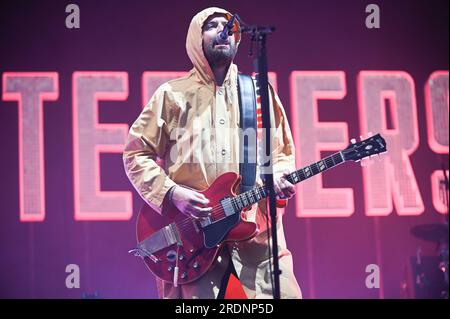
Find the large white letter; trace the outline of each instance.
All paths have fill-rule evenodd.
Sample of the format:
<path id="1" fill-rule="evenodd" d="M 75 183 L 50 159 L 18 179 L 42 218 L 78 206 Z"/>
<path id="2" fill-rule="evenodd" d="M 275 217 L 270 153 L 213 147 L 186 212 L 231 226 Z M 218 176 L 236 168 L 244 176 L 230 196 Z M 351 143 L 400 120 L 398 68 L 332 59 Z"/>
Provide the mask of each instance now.
<path id="1" fill-rule="evenodd" d="M 43 221 L 45 218 L 45 185 L 43 127 L 43 116 L 42 107 L 44 101 L 53 101 L 58 99 L 59 92 L 58 81 L 58 74 L 55 72 L 39 72 L 33 73 L 9 72 L 3 74 L 3 100 L 8 101 L 17 101 L 19 108 L 18 117 L 19 167 L 19 181 L 20 221 Z"/>
<path id="2" fill-rule="evenodd" d="M 98 120 L 98 101 L 103 100 L 125 100 L 128 96 L 128 74 L 124 72 L 73 72 L 73 105 L 74 167 L 74 188 L 75 194 L 74 203 L 76 220 L 129 220 L 132 215 L 132 194 L 128 191 L 101 191 L 100 182 L 99 156 L 102 152 L 122 154 L 128 130 L 128 124 L 100 124 Z M 124 170 L 120 165 L 116 170 Z"/>
<path id="3" fill-rule="evenodd" d="M 431 149 L 438 154 L 449 154 L 449 75 L 448 71 L 436 71 L 431 74 L 425 85 L 425 98 L 427 121 L 428 143 Z M 433 205 L 438 212 L 443 214 L 447 213 L 447 205 L 445 203 L 445 194 L 443 191 L 442 183 L 444 183 L 444 178 L 442 170 L 435 170 L 431 176 L 431 184 Z M 448 178 L 448 169 L 447 176 Z"/>
<path id="4" fill-rule="evenodd" d="M 318 122 L 318 99 L 342 99 L 346 94 L 345 73 L 341 71 L 318 71 L 312 72 L 294 71 L 291 75 L 291 97 L 297 165 L 303 167 L 321 159 L 320 151 L 336 151 L 345 148 L 348 144 L 348 127 L 346 122 Z M 348 188 L 322 188 L 322 176 L 318 175 L 299 184 L 298 188 L 300 196 L 296 196 L 297 217 L 346 217 L 352 215 L 354 210 L 353 190 Z"/>
<path id="5" fill-rule="evenodd" d="M 385 138 L 387 145 L 387 156 L 383 156 L 383 160 L 375 163 L 363 170 L 364 188 L 365 188 L 366 216 L 382 216 L 389 215 L 393 208 L 392 201 L 393 197 L 398 215 L 418 215 L 424 212 L 424 206 L 411 163 L 409 157 L 417 149 L 419 142 L 415 89 L 413 80 L 408 73 L 399 71 L 361 71 L 358 76 L 358 90 L 360 125 L 362 135 L 368 132 L 379 133 Z M 388 114 L 392 120 L 392 127 L 388 128 Z M 387 99 L 391 107 L 386 111 L 386 103 Z"/>

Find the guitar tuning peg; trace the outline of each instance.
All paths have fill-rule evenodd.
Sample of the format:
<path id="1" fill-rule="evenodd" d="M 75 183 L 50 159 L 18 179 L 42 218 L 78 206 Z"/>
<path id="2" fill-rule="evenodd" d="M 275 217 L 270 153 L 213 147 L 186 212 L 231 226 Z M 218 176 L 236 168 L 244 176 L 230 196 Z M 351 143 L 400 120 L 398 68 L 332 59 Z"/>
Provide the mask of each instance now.
<path id="1" fill-rule="evenodd" d="M 368 137 L 372 137 L 373 135 L 373 133 L 372 132 L 368 132 L 367 135 Z"/>
<path id="2" fill-rule="evenodd" d="M 360 137 L 360 141 L 363 141 L 364 139 L 363 135 L 358 136 Z"/>
<path id="3" fill-rule="evenodd" d="M 356 144 L 356 140 L 357 139 L 353 138 L 350 140 L 351 144 Z"/>
<path id="4" fill-rule="evenodd" d="M 371 155 L 371 158 L 375 160 L 377 162 L 381 162 L 383 160 L 379 154 L 374 154 L 376 155 Z"/>
<path id="5" fill-rule="evenodd" d="M 374 160 L 369 157 L 367 158 L 365 158 L 361 160 L 360 164 L 362 167 L 366 167 L 374 163 Z"/>
<path id="6" fill-rule="evenodd" d="M 368 166 L 367 160 L 366 159 L 362 159 L 360 162 L 361 167 L 365 167 Z"/>

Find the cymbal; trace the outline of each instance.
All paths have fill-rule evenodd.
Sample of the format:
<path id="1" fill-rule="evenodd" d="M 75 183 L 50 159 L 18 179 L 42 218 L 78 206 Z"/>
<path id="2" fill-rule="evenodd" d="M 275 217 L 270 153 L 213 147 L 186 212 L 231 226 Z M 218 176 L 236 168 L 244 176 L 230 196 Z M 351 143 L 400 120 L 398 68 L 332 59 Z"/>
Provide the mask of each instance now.
<path id="1" fill-rule="evenodd" d="M 428 241 L 437 242 L 448 241 L 449 237 L 449 229 L 448 224 L 440 223 L 433 223 L 431 224 L 423 224 L 414 226 L 411 230 L 411 234 L 418 238 Z"/>

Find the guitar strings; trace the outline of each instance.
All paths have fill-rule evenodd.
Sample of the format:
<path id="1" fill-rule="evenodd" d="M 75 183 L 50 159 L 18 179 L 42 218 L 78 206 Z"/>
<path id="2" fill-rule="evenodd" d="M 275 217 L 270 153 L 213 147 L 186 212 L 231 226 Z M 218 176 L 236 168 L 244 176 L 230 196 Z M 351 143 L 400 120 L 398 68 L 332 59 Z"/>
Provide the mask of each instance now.
<path id="1" fill-rule="evenodd" d="M 213 205 L 210 215 L 207 217 L 218 217 L 222 216 L 220 214 L 224 212 L 223 208 L 222 208 L 221 204 L 219 204 L 214 206 Z M 191 220 L 196 220 L 195 218 L 191 217 L 187 217 L 183 219 L 177 222 L 176 221 L 176 225 L 180 227 L 185 228 L 184 226 L 189 224 L 193 221 Z M 264 185 L 264 192 L 266 191 L 266 187 Z M 235 199 L 238 196 L 243 195 L 241 194 L 234 197 Z M 247 206 L 245 206 L 241 209 L 248 207 L 248 204 Z M 263 196 L 261 199 L 264 198 Z M 252 206 L 254 204 L 253 202 Z"/>
<path id="2" fill-rule="evenodd" d="M 195 218 L 191 217 L 186 217 L 178 222 L 174 222 L 178 225 L 177 226 L 185 228 L 184 227 L 184 226 L 190 224 L 193 220 L 197 220 Z M 221 206 L 220 204 L 213 207 L 215 208 L 213 209 L 208 217 L 219 217 L 220 215 L 220 213 L 224 212 L 223 208 L 219 207 Z"/>
<path id="3" fill-rule="evenodd" d="M 207 218 L 211 217 L 215 218 L 221 216 L 219 215 L 225 211 L 221 205 L 222 204 L 218 204 L 213 206 L 209 216 Z M 185 229 L 189 225 L 190 225 L 192 221 L 198 220 L 192 217 L 187 217 L 175 223 L 178 227 Z M 336 153 L 321 160 L 321 161 L 325 162 L 326 168 L 327 169 L 342 163 L 335 163 L 333 157 L 340 153 Z M 297 170 L 289 174 L 288 178 L 292 178 L 293 173 L 297 173 L 298 178 L 299 176 L 299 172 L 303 169 Z M 310 176 L 303 174 L 307 178 L 300 178 L 300 182 L 312 176 L 316 175 L 316 173 L 312 172 L 315 173 Z M 319 172 L 323 171 L 317 166 L 317 162 L 313 164 L 308 166 L 310 167 L 315 164 L 319 171 Z M 266 191 L 265 186 L 263 186 L 265 192 Z M 243 207 L 243 208 L 248 207 L 248 205 Z M 233 197 L 237 199 L 237 196 Z"/>
<path id="4" fill-rule="evenodd" d="M 213 206 L 209 216 L 207 217 L 213 217 L 213 218 L 221 216 L 219 215 L 224 212 L 223 207 L 219 204 L 214 206 Z M 175 222 L 178 227 L 185 228 L 187 224 L 188 226 L 192 221 L 197 219 L 191 217 L 187 217 L 177 222 Z M 333 165 L 329 165 L 331 167 L 336 165 L 332 159 L 331 156 L 325 158 L 321 161 L 323 161 L 327 164 L 332 164 Z M 299 175 L 298 171 L 293 171 L 295 172 L 290 173 L 288 177 L 286 178 L 291 178 L 292 180 L 292 175 L 296 172 L 298 176 Z M 305 180 L 302 178 L 300 178 L 300 181 Z M 315 174 L 310 175 L 314 177 Z M 305 179 L 309 177 L 310 176 L 305 176 L 306 178 Z M 265 186 L 263 186 L 265 192 Z M 317 162 L 316 164 L 315 162 L 316 166 L 317 168 Z M 327 168 L 329 168 L 328 165 L 327 166 L 326 164 Z M 321 171 L 319 168 L 319 172 Z M 332 154 L 335 155 L 337 154 Z M 234 197 L 235 198 L 238 196 Z M 248 206 L 243 206 L 246 207 Z M 330 162 L 331 159 L 331 163 Z"/>
<path id="5" fill-rule="evenodd" d="M 209 216 L 207 217 L 214 217 L 212 218 L 220 217 L 224 210 L 220 203 L 217 205 L 213 206 Z M 192 217 L 187 217 L 185 218 L 180 220 L 180 221 L 174 223 L 179 227 L 184 228 L 186 228 L 186 225 L 190 225 L 193 220 L 198 220 Z M 267 191 L 266 186 L 262 185 L 264 193 Z M 292 175 L 294 172 L 292 173 L 291 172 L 287 178 L 291 178 L 292 180 Z M 248 205 L 243 207 L 243 208 L 248 207 Z M 234 197 L 235 199 L 236 197 L 241 195 L 238 195 Z M 264 198 L 263 196 L 261 199 Z"/>

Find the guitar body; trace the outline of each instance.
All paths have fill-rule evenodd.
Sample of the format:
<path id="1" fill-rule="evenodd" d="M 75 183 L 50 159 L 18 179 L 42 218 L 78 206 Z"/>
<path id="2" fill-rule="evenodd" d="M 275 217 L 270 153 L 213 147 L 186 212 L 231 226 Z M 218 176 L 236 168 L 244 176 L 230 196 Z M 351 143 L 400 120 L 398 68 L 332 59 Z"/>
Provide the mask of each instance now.
<path id="1" fill-rule="evenodd" d="M 233 172 L 228 172 L 218 177 L 207 190 L 200 191 L 210 201 L 207 207 L 212 207 L 211 215 L 205 220 L 199 221 L 184 215 L 177 208 L 170 204 L 164 208 L 161 215 L 154 211 L 148 206 L 143 207 L 138 217 L 137 224 L 137 233 L 138 247 L 130 251 L 143 258 L 147 266 L 156 276 L 165 281 L 175 283 L 184 284 L 194 281 L 207 272 L 222 248 L 225 242 L 243 241 L 254 237 L 258 231 L 256 223 L 247 221 L 242 211 L 248 209 L 263 198 L 267 197 L 270 191 L 265 185 L 257 187 L 237 195 L 236 190 L 240 182 L 240 176 Z M 285 176 L 290 183 L 295 184 L 347 161 L 362 161 L 386 152 L 386 142 L 379 133 L 357 143 L 355 139 L 345 149 L 308 166 L 295 171 Z"/>
<path id="2" fill-rule="evenodd" d="M 226 216 L 224 211 L 220 209 L 222 200 L 227 197 L 232 197 L 236 196 L 235 192 L 240 182 L 240 176 L 233 172 L 227 172 L 217 178 L 209 188 L 200 192 L 210 201 L 207 207 L 214 207 L 211 219 L 213 223 L 205 227 L 198 221 L 183 214 L 174 206 L 170 204 L 163 208 L 162 214 L 160 214 L 147 205 L 142 208 L 137 219 L 137 241 L 140 243 L 165 227 L 170 225 L 178 237 L 178 242 L 154 252 L 151 257 L 147 256 L 142 256 L 149 270 L 162 280 L 169 282 L 174 282 L 175 265 L 179 267 L 178 284 L 185 284 L 196 280 L 206 273 L 226 242 L 242 241 L 254 237 L 258 231 L 256 223 L 247 221 L 242 212 L 230 216 Z"/>

